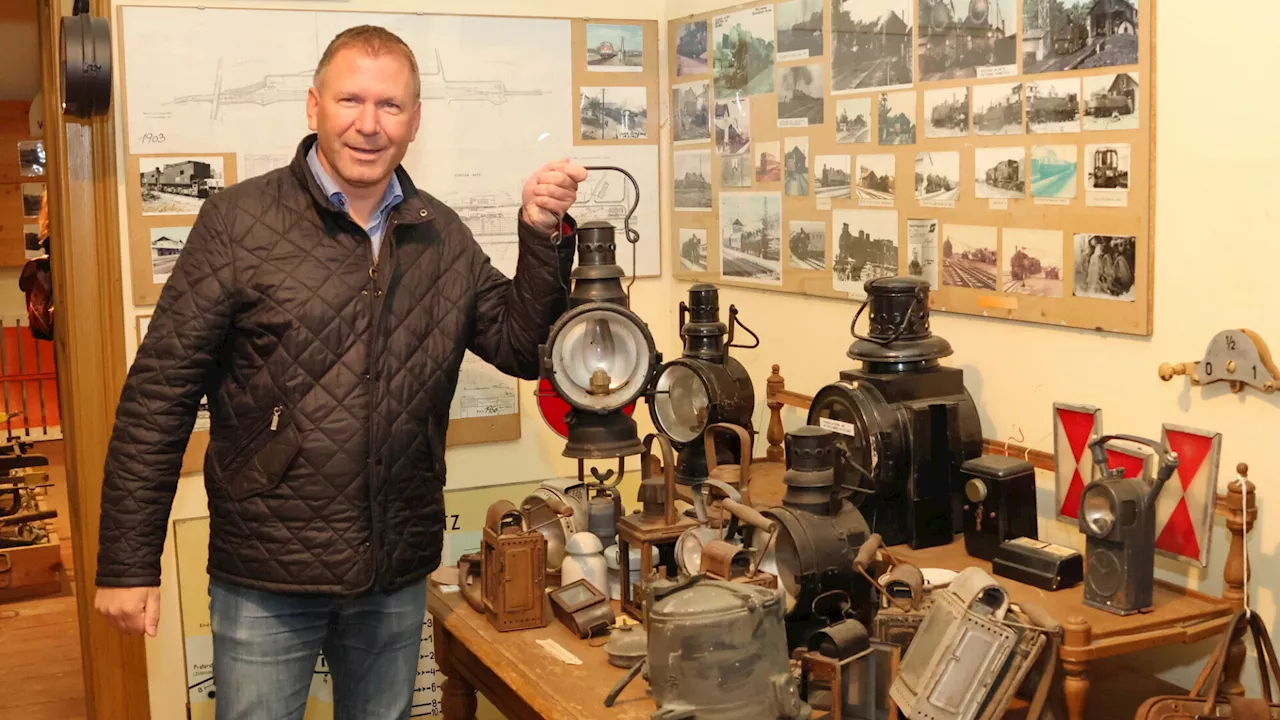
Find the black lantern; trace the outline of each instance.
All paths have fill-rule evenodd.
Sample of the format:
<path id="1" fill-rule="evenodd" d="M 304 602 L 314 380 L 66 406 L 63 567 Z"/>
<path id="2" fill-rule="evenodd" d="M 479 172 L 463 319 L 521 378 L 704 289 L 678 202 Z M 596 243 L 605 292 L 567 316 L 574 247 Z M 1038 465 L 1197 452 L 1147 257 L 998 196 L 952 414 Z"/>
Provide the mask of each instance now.
<path id="1" fill-rule="evenodd" d="M 840 380 L 819 390 L 811 404 L 807 422 L 836 432 L 835 478 L 887 546 L 908 542 L 915 548 L 947 544 L 962 527 L 963 476 L 959 468 L 965 461 L 982 455 L 982 430 L 976 407 L 964 385 L 963 370 L 941 366 L 938 360 L 953 353 L 949 343 L 929 331 L 929 282 L 915 277 L 879 277 L 865 282 L 868 299 L 856 313 L 850 330 L 855 338 L 847 354 L 863 367 L 840 372 Z M 870 336 L 857 334 L 856 320 L 870 306 Z"/>

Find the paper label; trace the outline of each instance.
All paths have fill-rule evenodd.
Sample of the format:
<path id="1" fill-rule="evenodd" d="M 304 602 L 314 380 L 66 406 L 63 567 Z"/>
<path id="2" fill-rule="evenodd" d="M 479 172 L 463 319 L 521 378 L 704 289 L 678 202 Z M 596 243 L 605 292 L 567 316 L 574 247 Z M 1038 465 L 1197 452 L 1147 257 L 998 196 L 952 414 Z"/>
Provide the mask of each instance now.
<path id="1" fill-rule="evenodd" d="M 818 210 L 828 210 L 832 209 L 832 199 L 828 197 L 821 197 L 817 198 L 816 205 Z"/>
<path id="2" fill-rule="evenodd" d="M 989 210 L 1007 210 L 1009 206 L 1009 202 L 1007 198 L 993 198 L 989 200 Z"/>

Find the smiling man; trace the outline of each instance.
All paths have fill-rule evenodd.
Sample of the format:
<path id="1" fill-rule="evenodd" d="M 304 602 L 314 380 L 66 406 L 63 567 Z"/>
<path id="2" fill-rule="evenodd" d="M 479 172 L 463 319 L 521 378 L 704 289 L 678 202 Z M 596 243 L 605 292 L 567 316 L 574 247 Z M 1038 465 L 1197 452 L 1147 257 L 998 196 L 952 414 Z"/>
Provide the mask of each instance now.
<path id="1" fill-rule="evenodd" d="M 398 37 L 382 28 L 362 26 L 340 33 L 323 53 L 306 106 L 310 129 L 289 166 L 237 184 L 206 200 L 162 295 L 124 386 L 105 467 L 95 605 L 121 632 L 156 634 L 159 618 L 160 559 L 184 450 L 202 397 L 208 396 L 212 437 L 203 468 L 210 513 L 210 601 L 218 720 L 301 720 L 318 655 L 323 649 L 331 674 L 337 720 L 409 718 L 425 610 L 425 578 L 440 562 L 444 518 L 445 436 L 461 362 L 468 349 L 511 376 L 536 379 L 538 346 L 567 305 L 564 290 L 573 260 L 571 205 L 587 171 L 564 160 L 549 163 L 527 178 L 518 217 L 519 258 L 513 279 L 498 272 L 455 212 L 415 186 L 400 164 L 420 124 L 419 75 L 413 53 Z"/>

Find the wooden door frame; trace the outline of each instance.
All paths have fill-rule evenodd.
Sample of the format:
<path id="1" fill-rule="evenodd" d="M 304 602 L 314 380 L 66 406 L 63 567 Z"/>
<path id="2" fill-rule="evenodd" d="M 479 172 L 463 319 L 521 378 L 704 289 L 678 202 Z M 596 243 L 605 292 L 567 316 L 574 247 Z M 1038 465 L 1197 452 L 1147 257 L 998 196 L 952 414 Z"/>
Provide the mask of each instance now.
<path id="1" fill-rule="evenodd" d="M 71 14 L 72 0 L 30 0 L 37 3 L 39 23 L 52 266 L 56 310 L 54 340 L 74 554 L 74 572 L 88 719 L 93 720 L 150 720 L 145 644 L 142 636 L 124 636 L 111 627 L 93 608 L 103 467 L 119 395 L 126 373 L 124 312 L 118 206 L 114 108 L 104 117 L 84 120 L 63 116 L 59 88 L 59 45 L 60 17 Z M 93 16 L 111 18 L 111 0 L 89 0 Z"/>

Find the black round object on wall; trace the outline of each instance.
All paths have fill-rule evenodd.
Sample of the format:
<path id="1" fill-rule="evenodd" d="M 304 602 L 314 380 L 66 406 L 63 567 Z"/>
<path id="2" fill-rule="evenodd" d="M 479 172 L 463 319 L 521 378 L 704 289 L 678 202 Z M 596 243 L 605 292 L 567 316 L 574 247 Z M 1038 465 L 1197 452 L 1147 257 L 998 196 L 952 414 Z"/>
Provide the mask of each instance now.
<path id="1" fill-rule="evenodd" d="M 110 29 L 107 19 L 89 15 L 87 0 L 77 0 L 73 15 L 61 18 L 60 37 L 60 91 L 62 108 L 65 114 L 84 119 L 105 115 L 110 109 L 112 81 L 112 59 Z"/>

